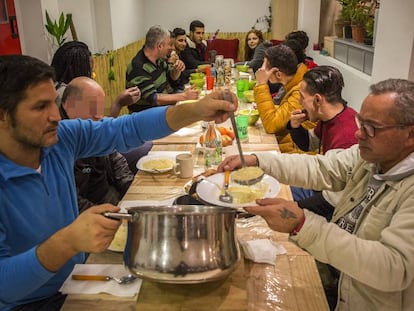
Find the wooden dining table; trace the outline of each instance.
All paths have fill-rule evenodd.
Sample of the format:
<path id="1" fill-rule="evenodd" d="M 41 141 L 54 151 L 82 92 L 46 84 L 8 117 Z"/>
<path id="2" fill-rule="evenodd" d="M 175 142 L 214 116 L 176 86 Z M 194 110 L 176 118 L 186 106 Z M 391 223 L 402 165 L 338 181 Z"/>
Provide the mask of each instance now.
<path id="1" fill-rule="evenodd" d="M 223 280 L 198 284 L 166 284 L 144 279 L 139 293 L 133 297 L 117 297 L 106 294 L 87 295 L 77 294 L 68 296 L 62 310 L 66 311 L 77 310 L 121 310 L 164 311 L 240 311 L 244 310 L 255 311 L 285 310 L 294 311 L 324 311 L 329 309 L 314 259 L 309 253 L 289 241 L 288 234 L 272 231 L 260 216 L 249 217 L 236 220 L 236 235 L 239 240 L 269 239 L 287 250 L 286 254 L 278 255 L 273 264 L 257 263 L 242 257 L 235 271 Z M 184 186 L 191 178 L 181 179 L 172 171 L 156 174 L 138 171 L 120 205 L 137 201 L 162 201 L 186 194 Z M 198 138 L 202 131 L 200 123 L 195 123 L 186 130 L 155 141 L 151 153 L 164 152 L 189 152 L 193 154 L 195 175 L 204 171 L 202 150 L 198 144 Z M 242 144 L 243 152 L 268 151 L 278 152 L 278 146 L 275 136 L 266 134 L 260 122 L 248 128 L 248 141 Z M 122 263 L 122 253 L 109 251 L 98 254 L 90 254 L 87 263 Z M 292 200 L 290 188 L 282 184 L 278 197 Z"/>

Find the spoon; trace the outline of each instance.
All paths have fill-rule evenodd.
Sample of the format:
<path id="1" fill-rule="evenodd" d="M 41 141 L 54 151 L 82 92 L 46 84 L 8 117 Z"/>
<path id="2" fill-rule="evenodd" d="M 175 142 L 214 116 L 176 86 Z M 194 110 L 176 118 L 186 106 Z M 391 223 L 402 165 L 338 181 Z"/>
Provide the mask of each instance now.
<path id="1" fill-rule="evenodd" d="M 237 125 L 235 119 L 234 113 L 232 110 L 230 113 L 229 111 L 230 118 L 234 131 L 235 139 L 237 144 L 239 155 L 241 159 L 242 164 L 242 168 L 246 166 L 245 161 L 242 150 L 241 145 L 240 139 L 238 134 Z M 232 99 L 230 91 L 227 89 L 225 89 L 223 93 L 223 95 L 224 99 L 232 103 Z"/>
<path id="2" fill-rule="evenodd" d="M 98 281 L 108 281 L 113 280 L 119 284 L 127 284 L 133 282 L 137 277 L 131 274 L 126 275 L 119 278 L 110 276 L 102 275 L 83 275 L 73 274 L 72 277 L 73 280 L 77 280 Z"/>
<path id="3" fill-rule="evenodd" d="M 224 194 L 222 194 L 219 196 L 219 200 L 225 203 L 231 203 L 233 202 L 233 198 L 228 191 L 229 185 L 230 176 L 230 172 L 227 168 L 224 173 Z"/>

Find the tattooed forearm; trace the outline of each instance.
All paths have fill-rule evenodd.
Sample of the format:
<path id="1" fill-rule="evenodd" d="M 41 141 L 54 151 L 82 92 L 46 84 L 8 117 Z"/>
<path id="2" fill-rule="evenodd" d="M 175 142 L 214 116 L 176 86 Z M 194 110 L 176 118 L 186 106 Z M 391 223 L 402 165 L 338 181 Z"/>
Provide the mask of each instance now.
<path id="1" fill-rule="evenodd" d="M 292 212 L 288 209 L 286 208 L 282 208 L 284 209 L 280 210 L 280 215 L 282 219 L 287 219 L 292 218 L 296 219 L 297 218 L 296 214 Z"/>

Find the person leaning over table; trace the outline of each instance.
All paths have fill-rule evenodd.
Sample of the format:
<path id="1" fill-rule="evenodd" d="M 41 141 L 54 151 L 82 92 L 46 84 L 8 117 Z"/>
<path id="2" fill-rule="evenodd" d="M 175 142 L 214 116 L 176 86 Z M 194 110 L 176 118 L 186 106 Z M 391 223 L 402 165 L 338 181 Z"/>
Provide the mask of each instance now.
<path id="1" fill-rule="evenodd" d="M 261 31 L 256 29 L 252 29 L 247 32 L 245 42 L 245 54 L 244 56 L 245 62 L 239 62 L 234 65 L 242 65 L 246 64 L 255 72 L 262 66 L 264 58 L 266 46 L 264 42 L 263 35 Z"/>
<path id="2" fill-rule="evenodd" d="M 303 76 L 307 72 L 307 68 L 303 63 L 298 66 L 297 58 L 292 49 L 285 45 L 271 46 L 266 50 L 263 64 L 261 68 L 256 71 L 255 75 L 257 83 L 254 89 L 254 97 L 263 126 L 266 132 L 275 134 L 279 145 L 280 151 L 283 153 L 302 152 L 294 143 L 287 128 L 291 113 L 295 110 L 303 108 L 300 102 L 300 94 L 299 89 Z M 286 92 L 279 105 L 274 104 L 269 88 L 268 81 L 282 83 Z M 309 129 L 315 127 L 315 122 L 305 121 L 303 124 L 304 128 Z"/>
<path id="3" fill-rule="evenodd" d="M 197 102 L 184 105 L 159 107 L 117 118 L 104 118 L 100 121 L 75 119 L 71 120 L 61 120 L 55 100 L 57 95 L 54 85 L 54 72 L 52 67 L 32 57 L 19 55 L 0 56 L 0 289 L 0 310 L 59 310 L 65 298 L 57 292 L 76 264 L 84 263 L 84 252 L 95 253 L 104 251 L 111 242 L 121 222 L 102 216 L 103 212 L 116 212 L 120 209 L 110 204 L 95 205 L 79 215 L 73 169 L 75 159 L 93 156 L 102 156 L 117 150 L 126 151 L 147 141 L 164 137 L 181 128 L 202 119 L 219 123 L 228 119 L 228 112 L 237 110 L 237 97 L 232 93 L 232 103 L 224 100 L 222 92 L 216 91 Z"/>
<path id="4" fill-rule="evenodd" d="M 105 203 L 109 203 L 117 205 L 128 189 L 134 177 L 134 175 L 128 165 L 127 161 L 123 155 L 116 151 L 104 156 L 83 158 L 75 161 L 74 172 L 77 191 L 78 205 L 79 211 L 82 212 L 92 206 Z M 78 118 L 86 120 L 89 119 L 96 121 L 100 120 L 104 117 L 105 93 L 102 87 L 94 80 L 87 77 L 77 77 L 70 82 L 63 93 L 62 99 L 62 103 L 59 109 L 62 119 L 73 119 Z"/>
<path id="5" fill-rule="evenodd" d="M 135 112 L 158 106 L 169 105 L 174 105 L 178 101 L 198 98 L 198 91 L 191 88 L 179 93 L 174 93 L 181 85 L 180 77 L 185 68 L 185 64 L 180 60 L 176 60 L 175 64 L 168 64 L 166 59 L 173 49 L 170 37 L 170 32 L 158 25 L 150 27 L 146 35 L 145 42 L 143 47 L 136 55 L 128 65 L 126 72 L 126 87 L 137 86 L 141 92 L 141 98 L 135 103 L 128 106 L 129 112 Z"/>
<path id="6" fill-rule="evenodd" d="M 283 183 L 322 190 L 344 191 L 341 199 L 337 204 L 331 221 L 327 222 L 325 218 L 298 207 L 297 203 L 281 199 L 259 199 L 256 206 L 244 208 L 248 212 L 262 216 L 273 230 L 290 233 L 290 239 L 309 252 L 319 261 L 331 265 L 340 272 L 336 310 L 366 311 L 371 310 L 414 310 L 414 304 L 414 144 L 414 82 L 400 79 L 389 79 L 370 86 L 370 93 L 363 101 L 360 112 L 356 117 L 358 128 L 356 135 L 359 144 L 338 153 L 330 153 L 326 155 L 282 154 L 260 153 L 246 156 L 246 163 L 250 166 L 258 165 L 267 173 Z M 233 170 L 241 166 L 240 158 L 234 156 L 225 159 L 218 169 L 222 172 L 226 165 Z"/>
<path id="7" fill-rule="evenodd" d="M 300 86 L 301 103 L 306 111 L 298 110 L 293 111 L 287 126 L 293 140 L 298 147 L 305 152 L 317 149 L 319 154 L 323 154 L 333 149 L 346 149 L 357 143 L 355 135 L 357 128 L 355 119 L 356 111 L 347 105 L 341 94 L 344 84 L 342 75 L 337 68 L 330 66 L 320 66 L 312 69 L 305 74 Z M 341 195 L 337 192 L 316 191 L 295 187 L 291 187 L 293 198 L 297 202 L 300 207 L 309 209 L 330 219 L 333 211 L 333 207 Z M 308 130 L 304 129 L 301 124 L 307 120 L 317 122 L 316 128 Z"/>

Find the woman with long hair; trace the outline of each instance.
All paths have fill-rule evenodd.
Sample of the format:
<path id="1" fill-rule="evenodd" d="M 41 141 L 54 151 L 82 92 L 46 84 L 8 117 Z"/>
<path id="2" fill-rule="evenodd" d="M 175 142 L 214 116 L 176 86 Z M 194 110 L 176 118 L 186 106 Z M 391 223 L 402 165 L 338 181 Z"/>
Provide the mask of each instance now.
<path id="1" fill-rule="evenodd" d="M 254 72 L 262 66 L 266 47 L 264 43 L 263 35 L 261 31 L 256 29 L 252 29 L 247 32 L 245 42 L 245 53 L 244 58 L 247 65 L 252 68 Z M 236 64 L 244 64 L 244 62 L 240 62 Z"/>

